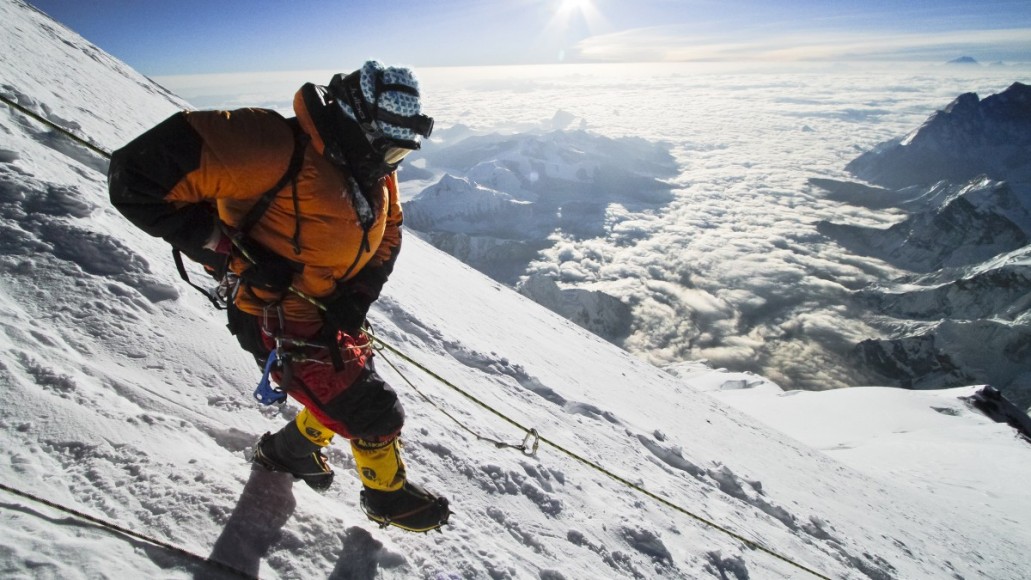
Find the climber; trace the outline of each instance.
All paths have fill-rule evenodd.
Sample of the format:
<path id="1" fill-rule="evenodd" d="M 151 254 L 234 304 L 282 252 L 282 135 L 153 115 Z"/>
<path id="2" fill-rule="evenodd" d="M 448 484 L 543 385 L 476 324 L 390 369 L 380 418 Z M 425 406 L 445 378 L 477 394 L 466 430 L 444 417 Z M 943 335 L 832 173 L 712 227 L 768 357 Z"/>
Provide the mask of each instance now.
<path id="1" fill-rule="evenodd" d="M 417 80 L 410 69 L 369 61 L 351 74 L 336 74 L 326 86 L 305 83 L 294 96 L 292 119 L 266 109 L 179 112 L 113 153 L 108 177 L 112 204 L 137 227 L 170 243 L 174 250 L 201 264 L 221 282 L 227 305 L 229 330 L 263 368 L 273 355 L 272 376 L 283 390 L 304 407 L 297 416 L 275 433 L 262 435 L 253 453 L 253 463 L 268 469 L 290 473 L 318 491 L 330 487 L 334 475 L 322 452 L 336 434 L 349 440 L 362 485 L 361 508 L 375 521 L 415 531 L 429 531 L 448 523 L 448 501 L 410 482 L 398 446 L 405 415 L 395 392 L 377 373 L 365 328 L 367 312 L 391 274 L 400 249 L 402 217 L 396 171 L 403 158 L 432 133 L 432 118 L 422 114 Z"/>

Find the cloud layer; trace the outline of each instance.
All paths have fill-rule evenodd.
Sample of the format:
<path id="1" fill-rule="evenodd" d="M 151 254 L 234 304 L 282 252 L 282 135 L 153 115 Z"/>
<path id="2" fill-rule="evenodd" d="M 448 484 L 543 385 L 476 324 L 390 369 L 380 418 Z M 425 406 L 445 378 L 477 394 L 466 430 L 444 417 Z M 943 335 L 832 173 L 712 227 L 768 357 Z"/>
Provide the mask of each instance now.
<path id="1" fill-rule="evenodd" d="M 585 238 L 558 234 L 530 267 L 566 286 L 607 292 L 631 305 L 635 322 L 625 348 L 658 364 L 705 358 L 716 366 L 762 373 L 788 388 L 819 389 L 861 384 L 867 381 L 844 363 L 841 355 L 862 339 L 879 336 L 850 305 L 851 292 L 893 273 L 892 267 L 875 259 L 854 256 L 816 232 L 818 220 L 885 227 L 902 216 L 834 203 L 806 183 L 812 177 L 843 178 L 846 163 L 882 141 L 908 133 L 962 92 L 975 91 L 987 96 L 1029 76 L 1029 70 L 1010 67 L 895 66 L 878 70 L 831 64 L 775 72 L 766 67 L 736 68 L 716 63 L 701 65 L 673 64 L 421 69 L 425 109 L 437 119 L 439 141 L 461 132 L 498 133 L 538 131 L 561 110 L 580 118 L 588 131 L 614 138 L 629 136 L 667 143 L 679 167 L 670 204 L 644 211 L 612 204 L 606 212 L 603 236 Z M 408 200 L 436 179 L 404 183 L 403 197 Z M 229 93 L 210 86 L 194 94 L 195 98 Z M 447 142 L 427 143 L 426 148 L 447 146 Z"/>
<path id="2" fill-rule="evenodd" d="M 902 216 L 842 205 L 825 200 L 805 182 L 811 177 L 842 177 L 845 163 L 880 142 L 909 132 L 960 93 L 972 90 L 987 94 L 1004 89 L 1020 72 L 983 68 L 968 72 L 940 66 L 890 71 L 827 67 L 783 73 L 719 72 L 716 68 L 677 65 L 624 67 L 614 66 L 569 68 L 511 79 L 510 83 L 485 78 L 442 93 L 443 114 L 484 131 L 525 130 L 561 109 L 584 119 L 589 130 L 614 137 L 632 135 L 669 143 L 680 167 L 673 202 L 658 210 L 634 211 L 617 205 L 609 206 L 605 235 L 588 239 L 558 234 L 529 269 L 549 276 L 568 287 L 601 290 L 632 305 L 636 326 L 623 346 L 658 364 L 703 358 L 715 366 L 759 372 L 790 388 L 821 389 L 861 384 L 867 380 L 842 359 L 859 340 L 878 335 L 851 305 L 853 291 L 895 272 L 889 264 L 852 255 L 817 232 L 814 224 L 821 219 L 885 227 Z"/>

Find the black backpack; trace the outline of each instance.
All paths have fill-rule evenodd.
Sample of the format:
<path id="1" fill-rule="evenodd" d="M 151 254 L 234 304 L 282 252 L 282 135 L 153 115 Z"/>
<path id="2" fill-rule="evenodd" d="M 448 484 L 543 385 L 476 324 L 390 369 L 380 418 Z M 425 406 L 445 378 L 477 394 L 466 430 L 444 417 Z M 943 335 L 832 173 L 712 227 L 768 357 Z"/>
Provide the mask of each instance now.
<path id="1" fill-rule="evenodd" d="M 291 128 L 294 136 L 294 146 L 288 167 L 276 184 L 262 194 L 244 217 L 236 231 L 238 235 L 245 236 L 260 220 L 270 206 L 278 192 L 292 182 L 294 183 L 293 193 L 295 205 L 297 200 L 296 178 L 302 166 L 306 148 L 310 138 L 301 128 L 296 118 L 285 119 Z M 174 262 L 182 279 L 205 296 L 219 310 L 225 309 L 230 297 L 221 284 L 228 266 L 228 255 L 221 267 L 204 267 L 220 284 L 215 290 L 210 291 L 190 280 L 180 249 L 173 248 L 172 253 Z M 294 235 L 294 245 L 298 247 L 299 230 Z"/>

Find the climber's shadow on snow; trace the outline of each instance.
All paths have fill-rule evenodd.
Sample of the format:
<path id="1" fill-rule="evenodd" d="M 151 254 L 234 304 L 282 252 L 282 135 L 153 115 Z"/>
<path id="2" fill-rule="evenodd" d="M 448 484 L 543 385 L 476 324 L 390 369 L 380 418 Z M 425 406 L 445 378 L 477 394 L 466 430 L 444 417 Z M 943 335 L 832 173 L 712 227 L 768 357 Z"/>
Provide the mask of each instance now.
<path id="1" fill-rule="evenodd" d="M 356 526 L 350 528 L 344 533 L 342 550 L 336 566 L 327 580 L 361 580 L 374 578 L 380 569 L 388 569 L 397 568 L 405 565 L 406 561 L 403 556 L 388 549 L 369 532 L 361 527 Z"/>
<path id="2" fill-rule="evenodd" d="M 287 474 L 270 472 L 260 468 L 252 469 L 249 478 L 231 515 L 213 548 L 210 559 L 255 577 L 259 576 L 260 562 L 280 536 L 282 528 L 293 513 L 297 503 L 292 493 L 293 479 Z"/>

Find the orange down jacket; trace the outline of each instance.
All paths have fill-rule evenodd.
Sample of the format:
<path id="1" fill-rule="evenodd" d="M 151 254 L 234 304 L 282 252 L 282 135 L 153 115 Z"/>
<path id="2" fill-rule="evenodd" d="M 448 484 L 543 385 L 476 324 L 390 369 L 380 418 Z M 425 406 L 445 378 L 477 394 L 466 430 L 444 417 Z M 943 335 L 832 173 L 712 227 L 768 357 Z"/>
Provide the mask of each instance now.
<path id="1" fill-rule="evenodd" d="M 111 201 L 130 221 L 152 235 L 161 237 L 195 260 L 202 261 L 217 220 L 235 228 L 263 193 L 275 186 L 287 171 L 295 145 L 295 131 L 313 132 L 309 122 L 288 120 L 271 110 L 245 109 L 233 111 L 180 112 L 113 153 L 109 177 Z M 281 189 L 248 236 L 268 249 L 294 262 L 297 267 L 292 286 L 313 298 L 330 295 L 337 286 L 361 275 L 371 299 L 376 299 L 400 249 L 402 216 L 395 173 L 380 181 L 380 188 L 367 197 L 376 217 L 366 232 L 358 219 L 350 179 L 347 172 L 321 156 L 317 135 L 300 145 L 305 147 L 303 162 L 294 181 Z M 292 293 L 282 295 L 282 304 L 287 321 L 312 322 L 321 320 L 317 307 Z M 236 306 L 246 313 L 261 316 L 264 305 L 280 297 L 257 289 L 237 293 Z M 238 273 L 248 265 L 241 257 L 234 257 L 229 267 Z"/>

